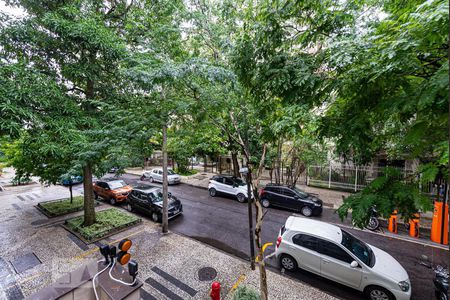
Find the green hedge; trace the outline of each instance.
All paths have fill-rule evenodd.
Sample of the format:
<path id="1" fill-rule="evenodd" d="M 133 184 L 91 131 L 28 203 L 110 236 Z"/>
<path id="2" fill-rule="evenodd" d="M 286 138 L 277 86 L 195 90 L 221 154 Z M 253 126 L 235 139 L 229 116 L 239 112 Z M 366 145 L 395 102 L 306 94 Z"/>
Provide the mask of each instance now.
<path id="1" fill-rule="evenodd" d="M 112 233 L 141 222 L 141 219 L 120 209 L 113 208 L 102 211 L 96 212 L 96 223 L 90 226 L 83 227 L 82 225 L 84 220 L 84 216 L 77 217 L 72 219 L 66 220 L 66 226 L 71 230 L 79 234 L 87 241 L 92 241 L 103 237 Z"/>
<path id="2" fill-rule="evenodd" d="M 70 198 L 53 201 L 42 202 L 37 205 L 44 210 L 49 216 L 53 217 L 62 215 L 82 210 L 84 205 L 84 200 L 83 196 L 77 196 L 72 198 L 74 202 L 70 203 Z"/>

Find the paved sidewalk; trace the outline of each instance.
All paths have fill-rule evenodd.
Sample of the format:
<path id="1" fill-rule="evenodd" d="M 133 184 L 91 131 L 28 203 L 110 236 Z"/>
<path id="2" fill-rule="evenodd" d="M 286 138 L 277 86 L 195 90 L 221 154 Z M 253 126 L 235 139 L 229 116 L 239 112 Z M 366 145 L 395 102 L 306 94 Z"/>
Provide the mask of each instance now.
<path id="1" fill-rule="evenodd" d="M 78 268 L 89 260 L 98 260 L 101 256 L 97 248 L 98 243 L 86 245 L 60 226 L 64 220 L 81 214 L 81 212 L 54 219 L 49 219 L 42 215 L 34 206 L 39 202 L 50 198 L 49 191 L 56 198 L 68 193 L 61 187 L 44 188 L 37 186 L 25 194 L 0 194 L 0 207 L 3 212 L 1 216 L 2 226 L 0 232 L 0 238 L 3 242 L 0 246 L 0 299 L 23 299 L 55 281 L 63 275 Z M 144 283 L 141 299 L 208 299 L 208 293 L 213 280 L 219 281 L 222 286 L 222 298 L 231 299 L 234 287 L 239 284 L 249 285 L 258 291 L 259 285 L 258 271 L 251 271 L 248 262 L 235 257 L 187 237 L 173 233 L 162 235 L 160 225 L 143 218 L 142 224 L 102 240 L 101 243 L 117 245 L 120 240 L 126 237 L 133 241 L 131 252 L 132 256 L 139 264 L 139 279 Z M 313 287 L 268 270 L 268 280 L 270 299 L 335 299 L 335 298 Z M 96 210 L 109 208 L 109 205 L 103 205 Z M 204 273 L 201 268 L 209 268 L 209 272 Z M 23 200 L 16 199 L 22 195 Z M 206 275 L 212 275 L 209 279 Z"/>

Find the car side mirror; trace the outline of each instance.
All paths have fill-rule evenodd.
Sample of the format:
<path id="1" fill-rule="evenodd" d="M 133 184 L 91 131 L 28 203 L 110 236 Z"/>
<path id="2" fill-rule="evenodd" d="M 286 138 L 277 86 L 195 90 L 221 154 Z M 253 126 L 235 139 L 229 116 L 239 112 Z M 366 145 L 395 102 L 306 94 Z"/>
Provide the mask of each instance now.
<path id="1" fill-rule="evenodd" d="M 350 265 L 352 269 L 353 268 L 357 268 L 359 266 L 358 262 L 354 261 L 352 261 Z"/>

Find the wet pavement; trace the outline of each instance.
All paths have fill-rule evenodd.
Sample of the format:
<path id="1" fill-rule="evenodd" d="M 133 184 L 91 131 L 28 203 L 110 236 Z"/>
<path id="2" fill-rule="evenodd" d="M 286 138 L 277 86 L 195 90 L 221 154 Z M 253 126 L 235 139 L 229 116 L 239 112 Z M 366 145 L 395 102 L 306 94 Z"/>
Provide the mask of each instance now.
<path id="1" fill-rule="evenodd" d="M 247 203 L 238 203 L 233 197 L 210 197 L 206 190 L 181 184 L 174 186 L 169 186 L 169 191 L 181 200 L 185 211 L 182 216 L 173 220 L 169 224 L 170 230 L 188 236 L 242 258 L 248 259 L 250 253 L 249 246 L 248 220 Z M 412 285 L 412 299 L 434 299 L 434 290 L 432 280 L 435 273 L 419 264 L 421 254 L 427 255 L 433 263 L 447 262 L 448 251 L 441 248 L 409 241 L 394 238 L 382 233 L 375 233 L 365 230 L 352 229 L 350 220 L 346 220 L 342 223 L 334 210 L 325 208 L 323 214 L 316 219 L 328 222 L 340 224 L 347 230 L 368 243 L 377 247 L 387 252 L 397 259 L 408 272 Z M 320 277 L 304 271 L 287 274 L 287 275 L 300 281 L 307 283 L 342 299 L 363 299 L 363 295 L 354 290 L 327 280 Z M 264 218 L 262 233 L 263 233 L 263 242 L 275 242 L 280 228 L 293 212 L 273 208 L 269 208 Z M 125 174 L 123 178 L 131 184 L 137 184 L 138 180 L 137 176 Z M 268 261 L 273 270 L 279 270 L 277 262 L 272 259 Z M 267 255 L 274 249 L 267 248 Z"/>
<path id="2" fill-rule="evenodd" d="M 66 217 L 47 219 L 33 206 L 42 201 L 68 197 L 68 189 L 60 186 L 45 187 L 37 185 L 0 192 L 0 224 L 0 239 L 8 242 L 0 244 L 0 299 L 18 299 L 53 281 L 66 271 L 75 269 L 85 257 L 95 257 L 96 244 L 86 245 L 73 240 L 67 232 L 59 226 Z M 169 222 L 170 230 L 244 259 L 248 259 L 249 252 L 247 204 L 238 203 L 235 199 L 223 197 L 210 197 L 206 190 L 185 185 L 169 186 L 169 190 L 183 202 L 184 214 Z M 408 272 L 412 283 L 413 299 L 433 299 L 432 271 L 418 264 L 421 255 L 426 254 L 433 263 L 440 263 L 447 260 L 448 251 L 436 247 L 394 238 L 370 232 L 345 228 L 367 242 L 388 252 L 402 264 Z M 342 299 L 362 299 L 362 295 L 356 291 L 303 271 L 284 274 L 298 283 L 305 283 Z M 292 212 L 269 208 L 265 216 L 262 233 L 264 242 L 275 242 L 279 229 Z M 142 241 L 136 245 L 136 253 L 142 249 L 153 249 L 161 238 L 157 233 L 160 228 L 144 216 L 145 224 L 130 231 Z M 189 285 L 191 277 L 181 278 L 177 276 L 176 269 L 162 269 L 165 263 L 153 264 L 150 259 L 148 266 L 143 266 L 142 272 L 159 282 L 162 277 L 163 286 L 172 283 L 150 268 L 156 267 L 177 279 L 198 291 L 206 291 L 206 285 Z M 41 263 L 18 272 L 13 268 L 12 261 L 34 254 Z M 162 299 L 162 288 L 149 279 L 142 297 L 146 299 Z M 325 209 L 320 219 L 327 222 L 340 223 L 339 219 L 332 209 Z M 159 250 L 180 257 L 186 254 L 180 249 L 172 253 L 172 247 L 178 249 L 172 241 Z M 213 263 L 206 264 L 198 261 L 199 266 L 190 265 L 197 279 L 199 267 L 213 267 Z M 124 175 L 123 178 L 130 184 L 138 184 L 138 176 Z M 276 260 L 270 258 L 268 262 L 272 271 L 280 272 Z M 82 185 L 74 186 L 75 195 L 82 193 Z M 201 243 L 193 243 L 185 247 L 201 247 Z M 108 243 L 113 242 L 116 236 L 101 241 Z M 187 298 L 189 293 L 183 290 L 178 294 Z M 230 275 L 227 279 L 230 283 L 237 279 Z M 248 268 L 248 263 L 242 262 L 241 268 Z M 142 250 L 141 261 L 147 261 Z M 250 283 L 253 279 L 257 284 L 257 278 L 247 278 Z M 346 227 L 351 227 L 348 221 L 342 224 Z M 268 248 L 266 252 L 269 255 L 273 248 Z M 97 209 L 104 209 L 110 206 L 105 205 Z M 176 241 L 182 243 L 182 239 Z"/>
<path id="3" fill-rule="evenodd" d="M 141 299 L 207 299 L 212 280 L 219 280 L 222 285 L 222 295 L 224 299 L 231 299 L 233 288 L 238 279 L 244 284 L 258 288 L 258 271 L 251 271 L 247 262 L 196 240 L 173 233 L 162 235 L 160 225 L 146 219 L 139 225 L 105 239 L 98 243 L 86 245 L 61 227 L 64 219 L 78 215 L 82 212 L 74 213 L 69 216 L 47 219 L 34 206 L 41 201 L 65 197 L 66 188 L 56 186 L 48 188 L 36 187 L 26 191 L 20 189 L 20 195 L 29 200 L 21 202 L 13 192 L 0 194 L 1 219 L 2 223 L 0 238 L 3 242 L 0 246 L 0 299 L 22 299 L 49 285 L 62 276 L 93 260 L 102 258 L 97 247 L 100 243 L 116 245 L 125 237 L 131 239 L 133 243 L 130 253 L 139 264 L 139 278 L 144 284 L 141 295 Z M 336 299 L 317 289 L 287 278 L 276 273 L 268 272 L 268 280 L 271 299 Z M 34 193 L 40 196 L 31 199 L 26 196 Z M 111 205 L 101 205 L 97 210 L 109 208 Z M 11 206 L 17 202 L 21 209 L 17 210 Z M 78 187 L 76 193 L 80 193 Z"/>

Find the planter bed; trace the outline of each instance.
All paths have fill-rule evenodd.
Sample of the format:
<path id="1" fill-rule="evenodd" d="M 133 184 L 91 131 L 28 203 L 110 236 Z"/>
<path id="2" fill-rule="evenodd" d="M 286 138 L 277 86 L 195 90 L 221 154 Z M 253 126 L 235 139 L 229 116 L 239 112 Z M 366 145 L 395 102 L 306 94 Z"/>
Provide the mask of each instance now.
<path id="1" fill-rule="evenodd" d="M 40 202 L 36 207 L 39 210 L 46 216 L 50 218 L 56 217 L 72 213 L 82 211 L 84 206 L 84 200 L 83 196 L 77 196 L 73 198 L 73 204 L 70 203 L 70 198 Z M 96 201 L 94 204 L 99 205 L 100 203 Z"/>
<path id="2" fill-rule="evenodd" d="M 112 208 L 96 212 L 96 223 L 87 227 L 81 227 L 85 216 L 81 216 L 66 220 L 62 226 L 75 235 L 87 244 L 92 243 L 125 230 L 142 222 L 143 220 L 123 210 L 115 208 Z"/>

